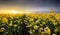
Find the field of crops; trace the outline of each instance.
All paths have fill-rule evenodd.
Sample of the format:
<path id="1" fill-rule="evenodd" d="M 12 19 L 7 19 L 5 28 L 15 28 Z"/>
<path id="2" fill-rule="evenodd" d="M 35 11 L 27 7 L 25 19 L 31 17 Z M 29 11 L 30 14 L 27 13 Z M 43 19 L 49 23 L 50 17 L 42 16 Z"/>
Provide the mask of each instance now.
<path id="1" fill-rule="evenodd" d="M 0 14 L 0 35 L 60 35 L 60 14 L 56 14 L 50 13 L 52 14 L 13 14 L 15 15 L 11 14 L 6 15 L 8 14 Z"/>

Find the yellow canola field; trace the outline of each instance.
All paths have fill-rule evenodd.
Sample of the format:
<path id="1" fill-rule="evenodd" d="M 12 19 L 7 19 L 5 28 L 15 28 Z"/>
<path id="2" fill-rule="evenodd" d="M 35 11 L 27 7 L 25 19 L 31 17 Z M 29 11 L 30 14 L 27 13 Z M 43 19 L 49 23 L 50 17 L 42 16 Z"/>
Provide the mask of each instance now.
<path id="1" fill-rule="evenodd" d="M 11 32 L 16 31 L 17 32 L 22 32 L 20 31 L 24 29 L 24 26 L 22 25 L 25 25 L 27 32 L 31 34 L 32 35 L 59 35 L 60 33 L 60 14 L 59 13 L 55 14 L 57 13 L 49 13 L 51 14 L 47 13 L 49 14 L 0 14 L 0 32 L 5 32 L 5 34 L 12 34 Z M 19 33 L 21 34 L 23 33 Z M 7 33 L 7 32 L 8 32 L 9 33 Z M 19 35 L 19 34 L 18 33 L 18 35 Z"/>

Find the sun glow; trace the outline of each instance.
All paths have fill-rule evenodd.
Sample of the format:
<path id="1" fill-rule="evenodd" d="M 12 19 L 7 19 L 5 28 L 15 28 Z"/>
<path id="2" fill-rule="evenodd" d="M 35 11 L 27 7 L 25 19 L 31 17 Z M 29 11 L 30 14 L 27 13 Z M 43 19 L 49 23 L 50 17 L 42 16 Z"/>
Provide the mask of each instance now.
<path id="1" fill-rule="evenodd" d="M 8 13 L 13 13 L 14 14 L 19 13 L 15 10 L 12 10 Z"/>
<path id="2" fill-rule="evenodd" d="M 1 10 L 0 14 L 1 13 L 2 15 L 3 13 L 6 14 L 26 14 L 33 13 L 33 12 L 22 10 L 24 11 L 18 10 Z"/>
<path id="3" fill-rule="evenodd" d="M 9 13 L 14 14 L 20 13 L 21 14 L 30 13 L 32 12 L 22 11 L 11 10 Z"/>

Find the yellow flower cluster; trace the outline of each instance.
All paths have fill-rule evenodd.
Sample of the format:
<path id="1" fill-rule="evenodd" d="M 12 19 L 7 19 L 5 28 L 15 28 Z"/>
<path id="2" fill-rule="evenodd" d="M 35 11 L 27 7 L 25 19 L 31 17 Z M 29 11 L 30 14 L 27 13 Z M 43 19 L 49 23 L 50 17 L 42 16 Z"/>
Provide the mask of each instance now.
<path id="1" fill-rule="evenodd" d="M 0 32 L 3 32 L 5 29 L 3 26 L 0 30 Z"/>

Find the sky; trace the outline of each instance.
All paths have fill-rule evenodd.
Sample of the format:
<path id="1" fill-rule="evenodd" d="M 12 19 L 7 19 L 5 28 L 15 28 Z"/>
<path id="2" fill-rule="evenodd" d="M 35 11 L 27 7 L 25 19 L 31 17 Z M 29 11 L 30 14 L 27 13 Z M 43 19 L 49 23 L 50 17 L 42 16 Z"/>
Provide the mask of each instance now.
<path id="1" fill-rule="evenodd" d="M 55 10 L 53 11 L 60 12 L 60 0 L 0 0 L 0 10 L 5 10 L 3 11 L 8 10 L 25 10 L 23 11 L 27 10 L 26 11 L 36 12 L 40 12 L 44 11 L 45 12 L 49 11 L 50 8 L 53 8 Z"/>

